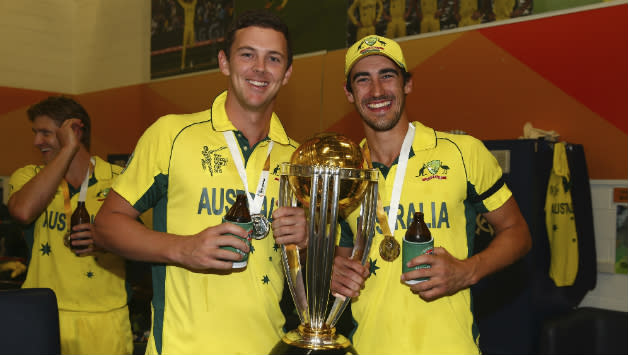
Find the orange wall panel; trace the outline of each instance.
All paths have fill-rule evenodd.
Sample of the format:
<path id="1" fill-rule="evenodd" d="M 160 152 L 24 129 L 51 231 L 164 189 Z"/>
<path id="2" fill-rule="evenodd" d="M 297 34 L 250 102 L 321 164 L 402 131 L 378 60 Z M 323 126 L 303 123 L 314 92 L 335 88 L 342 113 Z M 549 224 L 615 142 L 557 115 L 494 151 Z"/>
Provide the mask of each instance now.
<path id="1" fill-rule="evenodd" d="M 401 42 L 409 68 L 413 75 L 413 92 L 407 97 L 406 108 L 411 118 L 440 130 L 461 129 L 481 139 L 515 139 L 522 135 L 524 123 L 531 122 L 534 127 L 558 132 L 563 140 L 584 145 L 591 179 L 628 179 L 628 60 L 628 4 L 600 9 L 459 32 L 409 38 Z M 160 116 L 171 113 L 189 113 L 207 109 L 215 96 L 227 87 L 227 78 L 217 70 L 188 76 L 153 81 L 149 83 L 78 95 L 77 99 L 85 106 L 93 120 L 92 152 L 104 157 L 108 154 L 130 153 L 143 131 Z M 284 123 L 289 135 L 301 142 L 319 131 L 336 131 L 358 141 L 363 137 L 361 120 L 344 95 L 344 50 L 339 50 L 295 58 L 292 78 L 279 94 L 275 109 Z M 0 175 L 9 175 L 18 167 L 41 160 L 32 145 L 32 132 L 25 114 L 27 107 L 52 93 L 0 87 L 0 148 L 3 152 L 0 161 Z M 553 26 L 563 26 L 549 35 L 542 34 Z M 606 56 L 599 59 L 589 53 L 600 53 Z"/>

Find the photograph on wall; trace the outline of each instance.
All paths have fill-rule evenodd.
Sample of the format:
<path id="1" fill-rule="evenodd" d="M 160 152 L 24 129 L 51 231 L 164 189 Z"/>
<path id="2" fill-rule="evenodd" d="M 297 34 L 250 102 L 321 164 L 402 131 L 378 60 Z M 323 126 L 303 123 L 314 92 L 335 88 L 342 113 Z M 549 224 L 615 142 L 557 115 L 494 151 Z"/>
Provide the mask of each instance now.
<path id="1" fill-rule="evenodd" d="M 545 12 L 602 2 L 602 0 L 343 0 L 320 0 L 314 1 L 276 0 L 151 0 L 151 79 L 159 78 L 218 68 L 217 55 L 222 48 L 225 34 L 236 15 L 248 9 L 265 8 L 276 13 L 289 26 L 294 55 L 311 53 L 322 50 L 334 50 L 348 47 L 357 40 L 369 34 L 376 34 L 394 38 L 430 33 L 503 20 Z"/>
<path id="2" fill-rule="evenodd" d="M 603 2 L 605 0 L 347 0 L 346 47 L 350 46 L 356 41 L 370 34 L 376 34 L 391 38 L 418 35 L 475 25 L 486 24 L 545 12 L 556 11 Z"/>
<path id="3" fill-rule="evenodd" d="M 224 38 L 235 16 L 249 9 L 266 9 L 275 13 L 284 21 L 289 28 L 294 55 L 309 53 L 321 50 L 331 50 L 344 48 L 345 42 L 343 36 L 346 19 L 346 7 L 342 1 L 334 0 L 301 1 L 292 0 L 152 0 L 151 17 L 151 79 L 159 78 L 218 68 L 217 54 L 223 48 Z"/>
<path id="4" fill-rule="evenodd" d="M 619 274 L 628 274 L 628 206 L 624 205 L 617 205 L 616 234 L 616 249 L 615 272 Z"/>
<path id="5" fill-rule="evenodd" d="M 232 20 L 233 16 L 234 0 L 152 0 L 151 13 L 151 79 L 217 68 L 217 54 L 221 47 L 226 31 Z"/>
<path id="6" fill-rule="evenodd" d="M 236 0 L 234 5 L 236 16 L 244 11 L 249 9 L 264 8 L 276 13 L 288 27 L 294 55 L 305 54 L 323 50 L 330 50 L 341 49 L 345 47 L 345 41 L 344 37 L 346 18 L 346 7 L 343 0 L 318 0 L 314 1 L 292 0 Z"/>
<path id="7" fill-rule="evenodd" d="M 391 38 L 395 38 L 434 32 L 529 15 L 533 13 L 533 0 L 347 0 L 347 47 L 368 34 L 376 34 Z"/>

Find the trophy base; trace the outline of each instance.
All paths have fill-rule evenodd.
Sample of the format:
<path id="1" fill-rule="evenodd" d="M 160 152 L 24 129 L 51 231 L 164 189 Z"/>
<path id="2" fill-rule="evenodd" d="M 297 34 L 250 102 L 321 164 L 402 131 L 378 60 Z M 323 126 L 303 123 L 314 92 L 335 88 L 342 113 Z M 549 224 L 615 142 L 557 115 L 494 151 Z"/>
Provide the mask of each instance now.
<path id="1" fill-rule="evenodd" d="M 352 345 L 344 348 L 326 349 L 317 349 L 303 348 L 296 346 L 288 344 L 282 341 L 281 341 L 271 350 L 270 355 L 354 355 L 358 353 L 355 350 Z"/>
<path id="2" fill-rule="evenodd" d="M 327 329 L 315 330 L 303 325 L 299 325 L 298 329 L 291 331 L 284 335 L 283 339 L 271 350 L 270 354 L 276 355 L 291 354 L 299 355 L 306 354 L 346 355 L 353 354 L 357 354 L 350 341 L 342 335 L 335 335 L 335 328 Z"/>

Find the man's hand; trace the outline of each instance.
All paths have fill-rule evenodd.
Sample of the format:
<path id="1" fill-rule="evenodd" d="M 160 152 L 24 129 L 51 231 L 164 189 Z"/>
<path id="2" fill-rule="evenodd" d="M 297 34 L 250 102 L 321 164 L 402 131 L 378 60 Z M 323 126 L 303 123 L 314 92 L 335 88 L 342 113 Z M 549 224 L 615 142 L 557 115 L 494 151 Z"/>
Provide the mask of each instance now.
<path id="1" fill-rule="evenodd" d="M 304 209 L 297 207 L 282 207 L 275 210 L 272 215 L 273 217 L 272 228 L 274 237 L 277 244 L 296 244 L 300 250 L 307 248 L 308 242 L 307 222 Z"/>
<path id="2" fill-rule="evenodd" d="M 94 246 L 93 233 L 93 225 L 90 223 L 86 223 L 73 226 L 71 233 L 69 236 L 69 242 L 72 246 L 77 247 L 85 247 L 85 249 L 71 249 L 77 256 L 84 256 L 92 253 L 96 251 L 102 251 Z"/>
<path id="3" fill-rule="evenodd" d="M 331 287 L 331 294 L 337 297 L 355 297 L 359 296 L 360 290 L 364 288 L 364 284 L 370 273 L 368 265 L 366 266 L 362 265 L 359 261 L 355 261 L 345 256 L 337 255 L 334 259 L 334 263 L 332 272 Z"/>
<path id="4" fill-rule="evenodd" d="M 441 247 L 436 247 L 433 254 L 424 254 L 416 257 L 409 261 L 408 266 L 412 267 L 424 264 L 428 264 L 432 267 L 410 271 L 401 275 L 402 281 L 425 277 L 430 277 L 427 281 L 421 282 L 410 286 L 410 289 L 426 301 L 432 301 L 444 296 L 452 295 L 461 290 L 468 287 L 472 284 L 471 279 L 475 266 L 476 258 L 472 257 L 464 260 L 460 260 L 452 256 L 448 251 Z"/>
<path id="5" fill-rule="evenodd" d="M 58 140 L 61 147 L 68 147 L 77 152 L 80 146 L 80 142 L 83 132 L 82 130 L 84 125 L 79 119 L 74 118 L 65 120 L 62 124 L 56 131 L 56 135 Z"/>
<path id="6" fill-rule="evenodd" d="M 216 226 L 207 228 L 199 233 L 189 237 L 180 237 L 178 256 L 178 264 L 191 270 L 228 270 L 232 269 L 233 262 L 241 261 L 242 256 L 235 252 L 220 248 L 227 246 L 235 248 L 247 253 L 249 252 L 249 248 L 245 242 L 229 234 L 237 235 L 242 238 L 246 239 L 248 235 L 247 231 L 240 227 L 231 223 L 223 223 Z"/>

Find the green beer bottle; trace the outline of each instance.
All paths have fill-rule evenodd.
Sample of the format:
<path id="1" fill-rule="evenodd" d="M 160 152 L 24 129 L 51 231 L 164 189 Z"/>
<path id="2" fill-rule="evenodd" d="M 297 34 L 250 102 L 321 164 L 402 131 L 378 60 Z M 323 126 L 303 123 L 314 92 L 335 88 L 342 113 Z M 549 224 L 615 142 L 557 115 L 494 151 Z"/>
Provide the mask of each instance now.
<path id="1" fill-rule="evenodd" d="M 432 266 L 428 264 L 422 264 L 411 268 L 407 267 L 407 263 L 413 258 L 419 255 L 426 254 L 433 254 L 434 242 L 429 229 L 424 221 L 424 214 L 421 212 L 415 212 L 413 221 L 408 228 L 404 237 L 402 253 L 402 274 L 417 269 L 429 268 Z M 405 283 L 410 285 L 425 281 L 429 278 L 417 278 L 419 279 L 407 280 Z"/>

